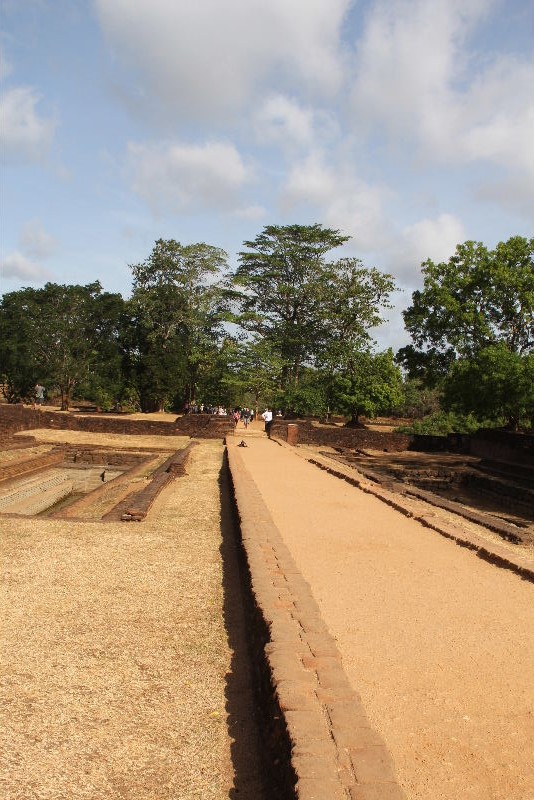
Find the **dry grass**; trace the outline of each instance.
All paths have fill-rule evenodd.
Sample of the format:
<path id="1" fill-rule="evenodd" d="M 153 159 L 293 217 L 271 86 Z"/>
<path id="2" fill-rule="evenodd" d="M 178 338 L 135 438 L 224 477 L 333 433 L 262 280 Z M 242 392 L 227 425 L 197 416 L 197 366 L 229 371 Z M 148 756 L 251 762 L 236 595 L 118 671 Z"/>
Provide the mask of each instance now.
<path id="1" fill-rule="evenodd" d="M 45 429 L 29 430 L 16 435 L 32 435 L 37 441 L 42 443 L 91 445 L 122 448 L 129 448 L 136 447 L 147 449 L 174 451 L 184 447 L 191 439 L 187 436 L 171 436 L 139 435 L 135 436 L 118 434 L 74 431 Z"/>
<path id="2" fill-rule="evenodd" d="M 157 500 L 148 520 L 143 523 L 90 523 L 35 519 L 19 520 L 0 519 L 0 530 L 3 549 L 1 667 L 5 704 L 2 724 L 3 796 L 8 800 L 126 800 L 206 800 L 228 798 L 232 782 L 225 704 L 225 676 L 231 660 L 223 619 L 220 511 L 218 479 L 224 447 L 218 442 L 205 442 L 193 450 L 186 476 L 175 481 Z M 63 441 L 67 432 L 56 433 Z"/>

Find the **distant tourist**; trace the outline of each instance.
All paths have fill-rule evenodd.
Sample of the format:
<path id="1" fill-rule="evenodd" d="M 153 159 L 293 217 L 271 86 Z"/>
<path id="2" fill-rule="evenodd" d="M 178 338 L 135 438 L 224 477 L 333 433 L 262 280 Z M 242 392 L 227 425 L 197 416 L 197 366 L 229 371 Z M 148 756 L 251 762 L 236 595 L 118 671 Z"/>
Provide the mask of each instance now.
<path id="1" fill-rule="evenodd" d="M 270 434 L 272 423 L 273 416 L 272 411 L 268 408 L 266 408 L 262 415 L 262 417 L 265 423 L 265 431 L 270 439 Z"/>
<path id="2" fill-rule="evenodd" d="M 33 409 L 37 406 L 42 406 L 44 402 L 45 389 L 46 388 L 39 383 L 38 382 L 34 388 L 34 398 Z"/>

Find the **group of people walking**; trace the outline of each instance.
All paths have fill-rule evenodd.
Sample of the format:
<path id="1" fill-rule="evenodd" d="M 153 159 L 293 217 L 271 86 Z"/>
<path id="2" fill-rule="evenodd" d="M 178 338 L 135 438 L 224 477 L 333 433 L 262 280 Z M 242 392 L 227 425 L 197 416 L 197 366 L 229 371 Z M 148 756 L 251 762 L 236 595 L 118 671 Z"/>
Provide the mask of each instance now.
<path id="1" fill-rule="evenodd" d="M 247 407 L 242 409 L 237 408 L 232 412 L 232 416 L 236 429 L 241 420 L 243 423 L 246 430 L 253 421 L 254 419 L 254 410 Z M 266 408 L 261 416 L 265 424 L 265 430 L 270 438 L 270 430 L 272 425 L 273 413 L 270 408 Z"/>
<path id="2" fill-rule="evenodd" d="M 247 407 L 242 409 L 234 409 L 232 415 L 236 428 L 239 422 L 239 421 L 243 421 L 244 427 L 247 428 L 249 424 L 253 422 L 254 418 L 254 410 Z"/>

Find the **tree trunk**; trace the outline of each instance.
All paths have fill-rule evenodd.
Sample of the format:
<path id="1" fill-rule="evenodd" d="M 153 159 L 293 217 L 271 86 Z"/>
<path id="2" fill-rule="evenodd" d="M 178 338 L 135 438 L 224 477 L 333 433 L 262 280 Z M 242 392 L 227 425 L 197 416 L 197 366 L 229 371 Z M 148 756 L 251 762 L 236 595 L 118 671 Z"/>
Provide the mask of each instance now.
<path id="1" fill-rule="evenodd" d="M 359 410 L 354 411 L 353 409 L 351 419 L 346 423 L 345 427 L 356 428 L 364 428 L 363 424 L 359 420 Z"/>

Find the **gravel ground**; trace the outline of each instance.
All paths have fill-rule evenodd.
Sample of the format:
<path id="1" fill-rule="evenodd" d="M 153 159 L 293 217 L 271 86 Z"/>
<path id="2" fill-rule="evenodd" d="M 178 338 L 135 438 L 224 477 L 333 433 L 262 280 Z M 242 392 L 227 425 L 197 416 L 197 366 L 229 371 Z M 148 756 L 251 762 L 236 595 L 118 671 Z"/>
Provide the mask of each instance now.
<path id="1" fill-rule="evenodd" d="M 188 436 L 166 436 L 138 435 L 134 436 L 108 433 L 104 434 L 100 433 L 49 429 L 44 428 L 18 433 L 14 437 L 32 435 L 38 442 L 58 444 L 96 445 L 105 447 L 130 448 L 155 449 L 159 450 L 174 451 L 186 445 L 190 440 Z"/>
<path id="2" fill-rule="evenodd" d="M 177 480 L 159 496 L 148 520 L 143 523 L 93 523 L 32 519 L 0 519 L 0 531 L 3 550 L 1 664 L 4 704 L 1 740 L 3 769 L 0 786 L 5 800 L 119 800 L 193 800 L 206 800 L 233 797 L 232 738 L 227 727 L 227 682 L 233 656 L 225 630 L 219 477 L 224 453 L 221 442 L 204 442 L 193 450 L 186 476 Z M 116 437 L 81 434 L 77 443 L 108 443 Z M 60 441 L 74 441 L 73 433 L 57 432 Z M 37 439 L 51 441 L 54 431 L 48 431 Z"/>

